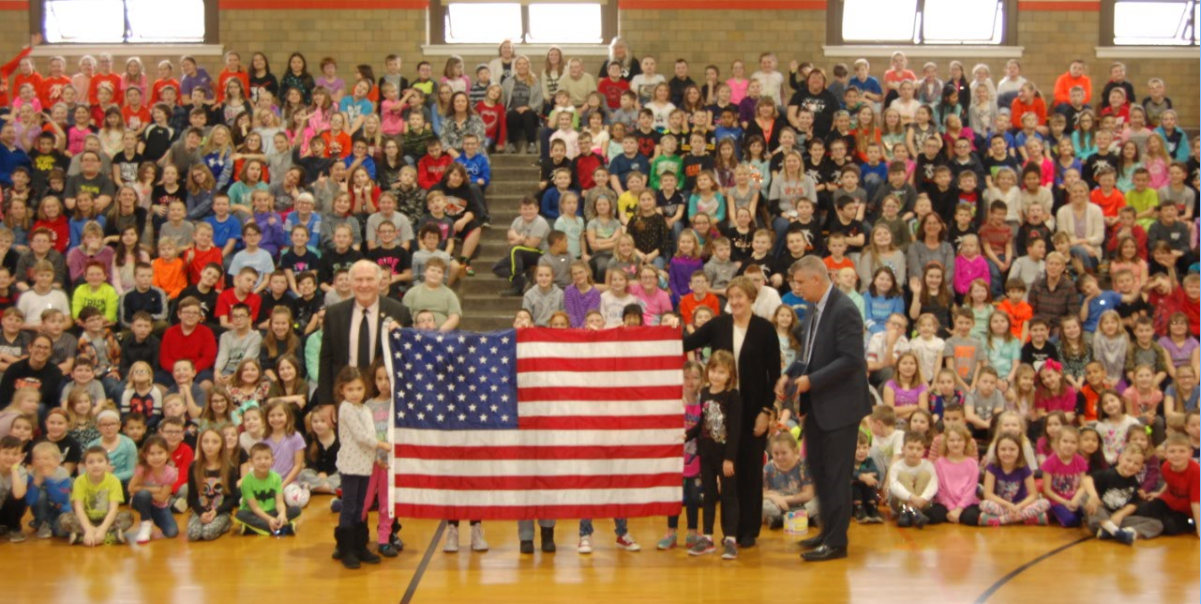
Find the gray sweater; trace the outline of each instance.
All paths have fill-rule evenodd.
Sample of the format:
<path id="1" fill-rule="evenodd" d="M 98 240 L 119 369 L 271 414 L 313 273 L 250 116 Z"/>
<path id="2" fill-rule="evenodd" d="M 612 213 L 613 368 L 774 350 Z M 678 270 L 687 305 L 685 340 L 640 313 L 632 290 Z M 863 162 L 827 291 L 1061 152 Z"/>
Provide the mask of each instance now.
<path id="1" fill-rule="evenodd" d="M 219 349 L 214 368 L 221 375 L 232 375 L 237 368 L 238 364 L 245 359 L 258 359 L 262 340 L 261 334 L 257 330 L 251 329 L 245 336 L 239 337 L 234 330 L 227 331 L 222 334 L 219 341 Z"/>
<path id="2" fill-rule="evenodd" d="M 564 291 L 557 286 L 552 284 L 548 292 L 537 286 L 530 288 L 525 294 L 523 300 L 523 308 L 532 314 L 534 325 L 545 327 L 549 325 L 549 320 L 554 313 L 564 309 Z"/>

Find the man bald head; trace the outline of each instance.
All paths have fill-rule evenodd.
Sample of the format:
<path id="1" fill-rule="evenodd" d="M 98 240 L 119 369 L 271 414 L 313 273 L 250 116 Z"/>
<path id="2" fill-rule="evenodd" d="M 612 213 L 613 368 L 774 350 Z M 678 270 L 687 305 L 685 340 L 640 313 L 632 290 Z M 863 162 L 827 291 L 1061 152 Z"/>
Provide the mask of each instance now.
<path id="1" fill-rule="evenodd" d="M 359 305 L 365 307 L 374 305 L 379 298 L 380 288 L 380 281 L 382 277 L 382 271 L 379 265 L 369 260 L 359 260 L 350 267 L 349 273 L 355 298 Z"/>

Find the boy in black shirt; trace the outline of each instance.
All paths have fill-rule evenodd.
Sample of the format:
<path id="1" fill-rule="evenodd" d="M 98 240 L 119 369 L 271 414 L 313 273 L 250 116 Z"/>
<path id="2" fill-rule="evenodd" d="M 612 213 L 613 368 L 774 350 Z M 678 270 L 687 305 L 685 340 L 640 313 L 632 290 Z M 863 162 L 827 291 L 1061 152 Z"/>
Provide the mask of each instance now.
<path id="1" fill-rule="evenodd" d="M 1083 484 L 1089 495 L 1084 507 L 1087 515 L 1087 528 L 1102 540 L 1115 540 L 1126 545 L 1132 545 L 1136 538 L 1149 539 L 1159 536 L 1163 530 L 1162 523 L 1157 520 L 1132 515 L 1138 510 L 1140 483 L 1137 476 L 1142 469 L 1145 456 L 1142 448 L 1135 444 L 1130 444 L 1122 451 L 1117 466 L 1086 477 Z"/>
<path id="2" fill-rule="evenodd" d="M 821 226 L 814 216 L 816 208 L 814 201 L 806 198 L 802 198 L 796 201 L 797 218 L 789 224 L 788 231 L 789 235 L 794 232 L 800 233 L 804 236 L 805 246 L 804 253 L 825 256 L 825 249 Z"/>
<path id="3" fill-rule="evenodd" d="M 317 295 L 318 288 L 316 272 L 310 270 L 300 274 L 297 279 L 298 289 L 300 294 L 296 301 L 297 323 L 300 327 L 301 335 L 306 336 L 321 328 L 318 313 L 324 306 L 324 298 Z"/>
<path id="4" fill-rule="evenodd" d="M 828 240 L 833 233 L 841 233 L 846 237 L 847 249 L 846 254 L 857 254 L 861 252 L 866 242 L 865 228 L 862 222 L 855 219 L 858 204 L 851 196 L 840 196 L 835 202 L 835 212 L 831 212 L 827 221 L 824 238 Z"/>
<path id="5" fill-rule="evenodd" d="M 989 140 L 989 151 L 981 161 L 985 176 L 985 184 L 992 187 L 992 179 L 1001 167 L 1008 167 L 1017 173 L 1020 167 L 1017 161 L 1009 152 L 1007 141 L 1002 134 L 994 134 Z"/>
<path id="6" fill-rule="evenodd" d="M 220 293 L 216 288 L 219 283 L 223 282 L 224 272 L 222 268 L 217 262 L 206 265 L 202 271 L 199 282 L 184 289 L 174 303 L 170 313 L 172 325 L 179 323 L 177 308 L 179 301 L 191 297 L 196 298 L 200 303 L 204 324 L 211 329 L 215 329 L 214 336 L 223 331 L 214 315 L 217 299 Z"/>
<path id="7" fill-rule="evenodd" d="M 951 169 L 944 165 L 934 166 L 932 185 L 924 191 L 930 198 L 933 212 L 939 215 L 945 222 L 949 222 L 954 218 L 959 206 L 970 207 L 970 204 L 960 204 L 960 197 L 959 190 L 951 185 L 952 176 Z"/>
<path id="8" fill-rule="evenodd" d="M 632 134 L 633 138 L 637 141 L 639 153 L 648 159 L 652 159 L 657 156 L 659 151 L 658 147 L 661 138 L 661 134 L 653 128 L 654 118 L 653 112 L 649 109 L 644 108 L 639 112 L 637 125 Z"/>
<path id="9" fill-rule="evenodd" d="M 57 168 L 65 172 L 69 168 L 70 160 L 63 152 L 55 148 L 55 134 L 48 132 L 42 132 L 37 139 L 36 149 L 29 154 L 32 166 L 30 174 L 30 187 L 34 195 L 38 199 L 42 198 L 49 184 L 50 173 Z"/>
<path id="10" fill-rule="evenodd" d="M 921 192 L 929 193 L 933 200 L 936 184 L 935 180 L 937 168 L 947 166 L 947 158 L 942 152 L 941 137 L 933 136 L 924 140 L 922 152 L 915 158 L 916 164 L 914 175 L 916 188 Z M 950 174 L 948 168 L 948 184 Z M 937 204 L 934 211 L 938 211 Z"/>
<path id="11" fill-rule="evenodd" d="M 296 313 L 295 301 L 289 293 L 289 286 L 287 275 L 283 270 L 277 269 L 268 275 L 268 288 L 261 293 L 261 301 L 258 315 L 255 321 L 258 330 L 270 330 L 270 320 L 272 313 L 276 307 L 287 307 L 295 319 Z"/>
<path id="12" fill-rule="evenodd" d="M 1091 189 L 1097 188 L 1098 184 L 1097 179 L 1103 171 L 1117 171 L 1119 163 L 1119 157 L 1117 153 L 1110 152 L 1110 147 L 1113 142 L 1113 136 L 1109 131 L 1101 130 L 1096 133 L 1095 137 L 1097 152 L 1084 161 L 1084 168 L 1082 176 Z"/>
<path id="13" fill-rule="evenodd" d="M 683 190 L 691 192 L 694 188 L 697 175 L 702 171 L 712 171 L 714 167 L 713 157 L 706 155 L 705 134 L 695 131 L 690 137 L 691 146 L 689 154 L 682 159 L 684 176 Z"/>
<path id="14" fill-rule="evenodd" d="M 1060 361 L 1057 348 L 1049 342 L 1050 329 L 1046 320 L 1041 318 L 1034 318 L 1029 321 L 1028 327 L 1031 340 L 1025 344 L 1021 351 L 1021 362 L 1032 366 L 1039 372 L 1044 364 L 1049 360 Z"/>
<path id="15" fill-rule="evenodd" d="M 968 205 L 957 206 L 954 215 L 954 220 L 949 224 L 947 236 L 949 241 L 957 251 L 963 239 L 966 235 L 977 235 L 977 228 L 973 216 L 972 207 Z"/>

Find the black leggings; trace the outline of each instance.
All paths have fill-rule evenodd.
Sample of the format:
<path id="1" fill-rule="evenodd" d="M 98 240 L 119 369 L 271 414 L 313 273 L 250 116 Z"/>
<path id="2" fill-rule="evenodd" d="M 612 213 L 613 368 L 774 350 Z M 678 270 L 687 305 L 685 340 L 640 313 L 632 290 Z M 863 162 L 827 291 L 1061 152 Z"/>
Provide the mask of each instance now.
<path id="1" fill-rule="evenodd" d="M 0 526 L 7 527 L 11 532 L 21 531 L 21 521 L 26 511 L 26 504 L 23 498 L 19 499 L 12 497 L 11 493 L 0 507 Z"/>
<path id="2" fill-rule="evenodd" d="M 1192 519 L 1191 515 L 1174 511 L 1161 499 L 1156 499 L 1149 502 L 1143 502 L 1134 515 L 1158 520 L 1163 524 L 1163 536 L 1173 536 L 1192 532 L 1196 530 L 1191 524 Z"/>
<path id="3" fill-rule="evenodd" d="M 737 477 L 725 477 L 722 471 L 724 460 L 717 455 L 710 458 L 702 458 L 701 467 L 702 488 L 704 493 L 702 504 L 702 529 L 704 535 L 712 535 L 715 522 L 715 509 L 720 498 L 722 532 L 724 537 L 734 539 L 738 538 L 739 505 Z M 720 497 L 719 496 L 718 480 L 719 475 L 721 480 Z"/>
<path id="4" fill-rule="evenodd" d="M 935 503 L 928 508 L 925 513 L 930 520 L 930 524 L 941 524 L 950 522 L 948 518 L 949 510 L 942 504 Z M 965 526 L 978 526 L 980 511 L 978 505 L 972 505 L 962 510 L 959 519 L 959 524 Z"/>
<path id="5" fill-rule="evenodd" d="M 509 144 L 515 144 L 524 138 L 525 143 L 536 143 L 538 139 L 538 130 L 540 123 L 537 111 L 528 108 L 524 113 L 513 110 L 507 111 L 506 122 L 508 132 Z"/>

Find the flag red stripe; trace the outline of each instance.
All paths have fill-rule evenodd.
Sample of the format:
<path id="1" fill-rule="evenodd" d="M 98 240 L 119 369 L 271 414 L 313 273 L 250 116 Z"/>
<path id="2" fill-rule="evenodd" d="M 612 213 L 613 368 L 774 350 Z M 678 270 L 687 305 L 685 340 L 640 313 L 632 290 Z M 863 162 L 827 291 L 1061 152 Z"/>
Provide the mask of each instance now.
<path id="1" fill-rule="evenodd" d="M 399 503 L 395 504 L 395 516 L 402 518 L 423 518 L 440 520 L 450 518 L 477 520 L 556 519 L 603 518 L 630 518 L 660 516 L 679 516 L 682 506 L 680 501 L 639 504 L 597 505 L 551 505 L 523 507 L 507 507 L 483 505 L 479 506 L 448 506 L 418 505 Z"/>
<path id="2" fill-rule="evenodd" d="M 640 342 L 657 341 L 682 341 L 679 330 L 661 326 L 651 327 L 625 327 L 598 331 L 584 330 L 562 330 L 546 328 L 530 328 L 518 330 L 517 340 L 519 344 L 543 342 L 561 344 L 589 344 L 601 342 L 618 342 L 636 345 Z"/>
<path id="3" fill-rule="evenodd" d="M 547 371 L 560 372 L 638 371 L 659 370 L 681 370 L 682 366 L 681 358 L 676 356 L 653 356 L 655 357 L 557 358 L 549 357 L 519 358 L 517 364 L 518 373 Z"/>
<path id="4" fill-rule="evenodd" d="M 532 387 L 518 388 L 518 402 L 549 401 L 620 401 L 624 402 L 654 400 L 674 400 L 682 397 L 682 386 L 653 386 L 621 387 L 617 384 L 600 387 Z"/>
<path id="5" fill-rule="evenodd" d="M 560 447 L 519 446 L 507 447 L 463 447 L 457 446 L 439 447 L 396 444 L 395 453 L 403 468 L 403 460 L 407 459 L 476 461 L 483 460 L 541 460 L 546 459 L 565 460 L 618 459 L 657 459 L 682 457 L 683 448 L 682 444 L 643 446 L 606 446 Z"/>
<path id="6" fill-rule="evenodd" d="M 675 473 L 648 475 L 558 476 L 498 476 L 494 477 L 426 475 L 401 473 L 395 476 L 394 486 L 402 488 L 457 491 L 522 490 L 607 490 L 665 487 L 673 487 L 682 484 L 681 474 Z"/>
<path id="7" fill-rule="evenodd" d="M 519 429 L 524 430 L 630 430 L 653 429 L 676 429 L 683 433 L 683 426 L 680 415 L 661 416 L 557 416 L 525 417 L 519 418 Z"/>

